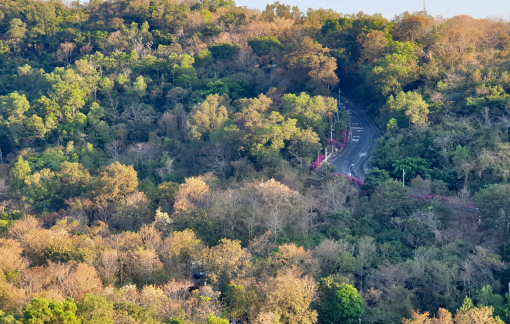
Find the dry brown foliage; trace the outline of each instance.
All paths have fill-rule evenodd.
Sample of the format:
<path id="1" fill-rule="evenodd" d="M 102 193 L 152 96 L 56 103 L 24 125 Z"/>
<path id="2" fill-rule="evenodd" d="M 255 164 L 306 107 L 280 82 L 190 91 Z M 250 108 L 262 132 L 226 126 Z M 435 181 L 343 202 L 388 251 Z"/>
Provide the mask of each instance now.
<path id="1" fill-rule="evenodd" d="M 9 230 L 9 235 L 14 238 L 17 239 L 21 239 L 24 235 L 37 228 L 41 226 L 40 225 L 39 220 L 35 218 L 36 217 L 30 215 L 26 215 L 20 220 L 15 221 L 13 225 Z"/>

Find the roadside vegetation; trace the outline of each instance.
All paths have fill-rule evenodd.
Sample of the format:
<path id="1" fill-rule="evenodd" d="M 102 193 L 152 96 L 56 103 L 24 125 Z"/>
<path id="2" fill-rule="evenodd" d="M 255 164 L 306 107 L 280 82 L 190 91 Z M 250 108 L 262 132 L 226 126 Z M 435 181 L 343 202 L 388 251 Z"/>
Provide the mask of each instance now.
<path id="1" fill-rule="evenodd" d="M 188 1 L 94 0 L 88 3 L 22 0 L 0 1 L 0 323 L 205 323 L 310 324 L 405 323 L 501 323 L 510 321 L 509 269 L 510 193 L 510 23 L 504 20 L 467 17 L 435 18 L 424 12 L 400 14 L 389 20 L 378 15 L 344 14 L 322 9 L 304 11 L 276 2 L 262 11 L 237 6 L 232 0 Z M 350 115 L 337 107 L 338 87 L 347 97 L 365 109 L 384 133 L 372 154 L 372 169 L 363 182 L 337 175 L 333 166 L 312 164 L 328 143 L 345 144 Z"/>

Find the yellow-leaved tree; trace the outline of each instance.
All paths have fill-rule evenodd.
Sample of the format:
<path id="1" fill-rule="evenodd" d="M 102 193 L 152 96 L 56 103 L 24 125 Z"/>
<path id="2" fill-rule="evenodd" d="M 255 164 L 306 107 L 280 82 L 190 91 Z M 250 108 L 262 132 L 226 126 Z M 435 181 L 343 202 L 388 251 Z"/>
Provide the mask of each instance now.
<path id="1" fill-rule="evenodd" d="M 214 178 L 211 174 L 206 174 L 201 176 L 186 178 L 184 183 L 179 186 L 179 189 L 175 197 L 174 210 L 175 215 L 181 216 L 187 214 L 191 212 L 196 208 L 200 206 L 200 204 L 209 192 L 210 190 L 208 183 Z"/>
<path id="2" fill-rule="evenodd" d="M 313 278 L 309 276 L 302 276 L 300 271 L 297 268 L 283 269 L 276 277 L 262 287 L 267 297 L 267 301 L 262 309 L 262 312 L 269 312 L 280 315 L 280 322 L 283 324 L 293 324 L 297 323 L 308 324 L 313 324 L 317 322 L 317 312 L 311 309 L 310 304 L 317 298 L 317 284 Z"/>
<path id="3" fill-rule="evenodd" d="M 135 192 L 138 187 L 138 180 L 137 173 L 132 166 L 125 166 L 117 161 L 107 166 L 101 174 L 100 181 L 100 187 L 98 191 L 97 199 L 102 202 L 115 201 L 131 193 Z"/>
<path id="4" fill-rule="evenodd" d="M 466 297 L 461 308 L 457 310 L 454 318 L 448 310 L 441 308 L 438 313 L 438 316 L 431 318 L 429 312 L 421 313 L 414 311 L 412 315 L 412 319 L 403 319 L 403 324 L 505 324 L 498 316 L 494 316 L 494 308 L 491 306 L 474 307 L 472 300 L 468 297 Z"/>

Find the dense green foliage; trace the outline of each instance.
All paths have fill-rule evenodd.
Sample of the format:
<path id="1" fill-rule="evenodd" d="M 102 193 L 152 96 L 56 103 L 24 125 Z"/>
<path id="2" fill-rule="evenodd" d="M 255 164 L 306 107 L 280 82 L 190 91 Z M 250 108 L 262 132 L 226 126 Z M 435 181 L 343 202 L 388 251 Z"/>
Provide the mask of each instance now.
<path id="1" fill-rule="evenodd" d="M 136 0 L 75 2 L 11 0 L 0 3 L 0 323 L 226 323 L 230 320 L 257 324 L 370 323 L 442 323 L 499 323 L 510 320 L 510 295 L 505 293 L 509 278 L 510 166 L 510 24 L 505 20 L 475 19 L 465 16 L 438 20 L 424 13 L 404 13 L 389 21 L 379 15 L 347 15 L 324 9 L 303 11 L 277 1 L 262 12 L 236 5 L 232 0 L 204 1 Z M 351 122 L 348 112 L 339 109 L 336 94 L 339 88 L 370 115 L 384 134 L 372 152 L 372 169 L 361 186 L 333 174 L 334 167 L 309 168 L 330 137 L 341 138 Z"/>

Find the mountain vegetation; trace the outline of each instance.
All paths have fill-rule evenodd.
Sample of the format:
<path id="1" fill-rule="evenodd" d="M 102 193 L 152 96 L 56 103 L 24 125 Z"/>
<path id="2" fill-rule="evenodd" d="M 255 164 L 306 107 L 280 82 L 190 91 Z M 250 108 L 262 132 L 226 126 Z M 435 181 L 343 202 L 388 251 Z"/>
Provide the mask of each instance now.
<path id="1" fill-rule="evenodd" d="M 327 324 L 386 323 L 427 324 L 502 323 L 510 321 L 510 267 L 510 181 L 510 22 L 500 19 L 477 19 L 467 16 L 436 19 L 425 12 L 403 13 L 390 20 L 378 15 L 344 14 L 322 9 L 305 11 L 276 1 L 263 11 L 237 6 L 233 0 L 92 0 L 87 3 L 46 0 L 1 0 L 0 5 L 0 323 L 119 323 L 185 323 Z M 372 169 L 361 183 L 336 174 L 334 166 L 314 161 L 330 140 L 345 144 L 351 116 L 338 103 L 338 90 L 365 109 L 383 133 L 372 154 Z"/>

